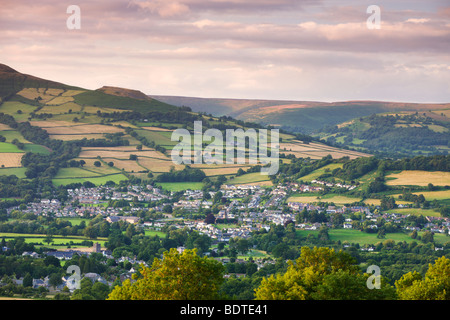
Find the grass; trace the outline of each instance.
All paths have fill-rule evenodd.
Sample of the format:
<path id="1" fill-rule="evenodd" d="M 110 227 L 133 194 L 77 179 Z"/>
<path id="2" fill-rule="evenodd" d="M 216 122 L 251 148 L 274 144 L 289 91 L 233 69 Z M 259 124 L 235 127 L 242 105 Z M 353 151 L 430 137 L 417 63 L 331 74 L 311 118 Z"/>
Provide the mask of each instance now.
<path id="1" fill-rule="evenodd" d="M 406 215 L 408 214 L 421 216 L 420 215 L 426 216 L 441 217 L 440 213 L 435 211 L 432 209 L 411 208 L 401 208 L 399 209 L 393 209 L 386 211 L 389 213 L 396 213 Z"/>
<path id="2" fill-rule="evenodd" d="M 95 242 L 99 242 L 103 247 L 106 240 L 108 239 L 104 238 L 91 239 L 83 236 L 67 236 L 65 237 L 56 235 L 52 236 L 53 240 L 52 244 L 56 245 L 62 245 L 73 241 L 74 245 L 81 246 L 81 242 L 86 240 Z M 7 240 L 13 238 L 24 238 L 25 242 L 30 243 L 37 243 L 41 245 L 45 245 L 47 247 L 52 247 L 51 245 L 47 245 L 44 241 L 46 239 L 46 235 L 38 234 L 31 234 L 9 233 L 0 233 L 0 238 L 4 238 Z M 54 246 L 59 247 L 61 246 Z"/>
<path id="3" fill-rule="evenodd" d="M 8 114 L 14 117 L 16 121 L 20 122 L 25 121 L 28 119 L 30 113 L 34 111 L 37 107 L 20 102 L 16 101 L 7 101 L 0 105 L 0 112 L 7 114 Z M 22 111 L 21 115 L 17 113 L 18 109 Z"/>
<path id="4" fill-rule="evenodd" d="M 0 135 L 6 138 L 6 141 L 4 142 L 8 142 L 10 143 L 15 139 L 22 143 L 29 143 L 18 131 L 12 130 L 6 130 L 4 131 L 0 131 Z"/>
<path id="5" fill-rule="evenodd" d="M 94 177 L 99 176 L 99 174 L 94 172 L 89 171 L 82 168 L 61 168 L 55 177 L 55 179 L 76 178 L 81 178 Z"/>
<path id="6" fill-rule="evenodd" d="M 25 173 L 25 172 L 27 169 L 23 167 L 19 168 L 1 168 L 0 171 L 0 175 L 15 175 L 19 178 L 26 178 Z"/>
<path id="7" fill-rule="evenodd" d="M 450 199 L 450 190 L 443 190 L 439 191 L 432 191 L 418 192 L 412 193 L 418 195 L 423 194 L 426 200 L 430 201 L 437 200 L 446 200 Z"/>
<path id="8" fill-rule="evenodd" d="M 38 153 L 47 155 L 51 153 L 52 152 L 45 147 L 41 145 L 33 144 L 25 144 L 24 147 L 24 151 L 27 152 Z"/>
<path id="9" fill-rule="evenodd" d="M 10 143 L 4 142 L 0 142 L 0 153 L 21 153 L 25 151 L 19 149 L 16 145 Z"/>
<path id="10" fill-rule="evenodd" d="M 404 233 L 387 233 L 384 239 L 377 239 L 377 233 L 366 233 L 358 230 L 350 229 L 329 229 L 328 232 L 331 241 L 338 241 L 352 243 L 357 243 L 360 245 L 367 245 L 374 244 L 385 241 L 390 239 L 396 242 L 400 242 L 405 241 L 408 243 L 415 241 L 420 242 L 411 238 L 408 234 Z M 297 230 L 296 232 L 297 236 L 304 237 L 310 234 L 317 236 L 318 232 L 317 230 L 313 231 L 305 230 Z M 436 243 L 442 244 L 449 241 L 448 237 L 442 234 L 435 234 L 434 237 Z M 422 235 L 423 231 L 417 234 Z"/>
<path id="11" fill-rule="evenodd" d="M 114 108 L 126 110 L 134 110 L 140 112 L 158 111 L 163 112 L 173 111 L 176 110 L 176 107 L 159 101 L 154 99 L 148 101 L 144 100 L 140 100 L 124 97 L 106 94 L 102 92 L 98 91 L 87 91 L 73 96 L 76 103 L 83 105 Z"/>
<path id="12" fill-rule="evenodd" d="M 126 176 L 120 173 L 116 173 L 118 174 L 113 174 L 100 176 L 97 174 L 97 176 L 90 176 L 82 177 L 76 176 L 61 178 L 55 178 L 51 181 L 56 187 L 73 183 L 83 183 L 88 181 L 96 185 L 102 185 L 109 181 L 114 181 L 117 185 L 120 181 L 129 180 Z M 89 173 L 95 175 L 96 173 Z M 88 173 L 86 175 L 90 174 Z"/>
<path id="13" fill-rule="evenodd" d="M 154 131 L 142 129 L 138 129 L 140 130 L 136 130 L 139 136 L 145 137 L 146 138 L 150 141 L 154 141 L 157 145 L 165 146 L 169 148 L 174 146 L 178 144 L 178 141 L 171 141 L 171 136 L 172 132 L 158 131 Z"/>
<path id="14" fill-rule="evenodd" d="M 343 164 L 341 163 L 334 163 L 327 165 L 314 171 L 309 174 L 299 178 L 298 180 L 303 180 L 301 181 L 309 182 L 317 178 L 326 173 L 327 169 L 330 174 L 334 169 L 338 168 L 342 168 Z"/>
<path id="15" fill-rule="evenodd" d="M 227 183 L 232 185 L 243 184 L 253 183 L 266 181 L 270 181 L 270 179 L 268 175 L 264 175 L 259 172 L 256 172 L 252 173 L 248 173 L 235 178 L 228 181 Z"/>
<path id="16" fill-rule="evenodd" d="M 175 192 L 180 191 L 191 189 L 192 190 L 201 190 L 203 186 L 203 182 L 168 182 L 166 183 L 157 183 L 157 185 L 166 190 Z"/>
<path id="17" fill-rule="evenodd" d="M 159 231 L 149 230 L 145 230 L 144 232 L 145 236 L 149 236 L 152 237 L 157 236 L 161 238 L 165 238 L 166 237 L 166 233 Z"/>

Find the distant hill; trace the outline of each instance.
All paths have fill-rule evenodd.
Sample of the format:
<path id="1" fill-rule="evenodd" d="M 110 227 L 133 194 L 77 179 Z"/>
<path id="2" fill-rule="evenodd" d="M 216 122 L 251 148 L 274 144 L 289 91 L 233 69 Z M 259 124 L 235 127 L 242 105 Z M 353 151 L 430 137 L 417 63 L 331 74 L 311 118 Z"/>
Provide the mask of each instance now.
<path id="1" fill-rule="evenodd" d="M 411 111 L 416 112 L 428 112 L 431 117 L 440 117 L 440 111 L 450 110 L 450 103 L 444 104 L 371 101 L 348 101 L 338 102 L 298 101 L 235 99 L 219 99 L 184 97 L 162 96 L 151 96 L 160 100 L 174 105 L 191 107 L 193 111 L 210 113 L 216 116 L 226 115 L 241 120 L 259 123 L 266 125 L 276 125 L 290 132 L 307 133 L 319 133 L 324 127 L 335 125 L 358 118 L 382 113 Z"/>
<path id="2" fill-rule="evenodd" d="M 82 184 L 95 185 L 118 183 L 123 180 L 142 179 L 149 181 L 161 182 L 159 177 L 175 170 L 183 171 L 184 165 L 174 164 L 171 158 L 171 151 L 178 143 L 171 138 L 174 128 L 184 128 L 194 132 L 194 121 L 202 121 L 204 128 L 213 128 L 221 130 L 241 128 L 259 128 L 259 126 L 230 118 L 223 118 L 192 112 L 187 108 L 181 108 L 145 95 L 137 90 L 108 86 L 93 90 L 72 87 L 67 85 L 23 74 L 5 65 L 1 65 L 2 78 L 0 82 L 4 95 L 0 103 L 0 137 L 4 142 L 0 144 L 0 175 L 15 175 L 22 178 L 43 178 L 57 186 L 64 185 L 78 186 Z M 172 190 L 192 187 L 192 178 L 201 170 L 209 180 L 196 185 L 198 188 L 228 179 L 231 184 L 249 184 L 272 185 L 270 177 L 259 174 L 260 168 L 253 164 L 225 163 L 218 165 L 205 163 L 197 166 L 180 178 L 174 174 L 163 187 Z M 371 156 L 370 154 L 326 145 L 303 135 L 295 135 L 282 132 L 280 136 L 280 161 L 289 163 L 293 156 L 301 158 L 320 159 L 324 157 L 352 159 Z M 240 112 L 256 105 L 262 107 L 273 105 L 273 101 L 216 99 L 217 107 L 228 106 L 231 112 Z M 170 185 L 175 181 L 181 185 Z"/>
<path id="3" fill-rule="evenodd" d="M 101 88 L 97 89 L 97 91 L 100 91 L 107 94 L 119 96 L 123 97 L 127 97 L 140 100 L 152 100 L 152 98 L 151 98 L 140 91 L 138 90 L 129 89 L 117 87 L 108 86 L 104 86 Z"/>
<path id="4" fill-rule="evenodd" d="M 217 116 L 222 116 L 224 115 L 234 117 L 238 117 L 240 114 L 250 110 L 273 106 L 290 104 L 293 103 L 298 103 L 298 101 L 270 100 L 246 99 L 209 98 L 174 96 L 150 95 L 151 97 L 159 100 L 179 107 L 184 106 L 190 107 L 194 112 L 203 112 Z"/>
<path id="5" fill-rule="evenodd" d="M 73 96 L 74 102 L 82 106 L 88 105 L 89 106 L 106 107 L 119 109 L 132 110 L 143 112 L 148 111 L 156 111 L 165 112 L 177 110 L 175 106 L 150 98 L 143 93 L 137 90 L 127 89 L 117 87 L 105 86 L 96 90 L 89 90 L 72 86 L 22 73 L 4 64 L 0 64 L 0 100 L 6 100 L 13 97 L 19 92 L 27 88 L 39 88 L 43 90 L 52 89 L 75 90 L 81 90 L 78 94 Z M 23 96 L 19 97 L 23 102 Z"/>
<path id="6" fill-rule="evenodd" d="M 50 88 L 63 89 L 76 88 L 61 83 L 40 78 L 30 75 L 21 73 L 10 67 L 6 65 L 0 63 L 0 98 L 4 99 L 5 98 L 13 95 L 18 92 L 24 88 Z"/>

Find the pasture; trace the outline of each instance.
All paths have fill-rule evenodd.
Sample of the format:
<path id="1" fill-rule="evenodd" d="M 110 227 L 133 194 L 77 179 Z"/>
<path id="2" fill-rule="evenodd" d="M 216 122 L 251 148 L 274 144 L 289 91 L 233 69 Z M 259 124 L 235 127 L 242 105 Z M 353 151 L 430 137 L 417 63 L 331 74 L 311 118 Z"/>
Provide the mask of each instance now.
<path id="1" fill-rule="evenodd" d="M 182 191 L 190 189 L 191 190 L 201 190 L 203 186 L 203 182 L 169 182 L 165 183 L 157 183 L 156 185 L 161 187 L 162 189 L 175 192 Z"/>
<path id="2" fill-rule="evenodd" d="M 116 169 L 112 168 L 108 166 L 104 167 L 103 166 L 98 168 L 94 166 L 87 164 L 86 168 L 61 168 L 58 172 L 56 176 L 52 179 L 52 183 L 56 186 L 65 185 L 73 183 L 83 183 L 88 181 L 96 185 L 100 185 L 104 184 L 108 181 L 112 181 L 117 184 L 124 180 L 128 179 L 126 176 Z"/>
<path id="3" fill-rule="evenodd" d="M 264 175 L 259 172 L 255 172 L 253 173 L 247 173 L 229 180 L 225 183 L 233 185 L 251 184 L 255 184 L 262 183 L 262 185 L 265 185 L 272 184 L 268 175 Z"/>
<path id="4" fill-rule="evenodd" d="M 29 114 L 34 111 L 37 107 L 20 102 L 16 101 L 4 101 L 0 106 L 0 112 L 3 113 L 10 115 L 14 117 L 16 121 L 20 122 L 27 121 L 30 115 Z M 20 112 L 17 111 L 20 110 Z"/>
<path id="5" fill-rule="evenodd" d="M 52 179 L 52 182 L 54 186 L 58 187 L 58 186 L 70 184 L 75 183 L 79 183 L 90 182 L 97 186 L 102 185 L 109 181 L 112 181 L 119 185 L 120 181 L 128 180 L 128 178 L 124 175 L 119 173 L 117 174 L 105 175 L 101 176 L 97 176 L 86 178 L 75 177 L 67 178 L 56 178 Z"/>
<path id="6" fill-rule="evenodd" d="M 298 180 L 301 180 L 305 182 L 310 182 L 318 178 L 322 175 L 328 172 L 331 173 L 334 169 L 338 168 L 342 168 L 343 164 L 341 163 L 332 163 L 316 170 L 315 170 L 309 174 L 299 178 Z"/>
<path id="7" fill-rule="evenodd" d="M 38 246 L 43 246 L 57 249 L 61 249 L 61 246 L 70 246 L 71 248 L 82 247 L 86 248 L 86 245 L 83 245 L 82 242 L 87 240 L 88 241 L 97 242 L 104 246 L 107 239 L 105 238 L 90 239 L 90 238 L 82 236 L 66 236 L 66 237 L 55 235 L 52 238 L 53 241 L 49 244 L 45 242 L 46 235 L 38 234 L 31 234 L 9 233 L 0 233 L 0 238 L 5 238 L 6 242 L 10 239 L 19 238 L 23 238 L 26 243 L 30 243 L 34 244 Z"/>
<path id="8" fill-rule="evenodd" d="M 405 241 L 409 243 L 417 240 L 412 239 L 407 233 L 386 233 L 385 238 L 383 239 L 377 239 L 377 233 L 366 233 L 358 230 L 352 229 L 329 229 L 328 232 L 331 241 L 337 241 L 346 242 L 350 244 L 369 245 L 374 245 L 381 242 L 381 243 L 387 240 L 393 240 L 396 242 L 400 242 Z M 312 231 L 308 230 L 297 230 L 296 235 L 300 237 L 306 237 L 309 233 L 317 236 L 319 231 L 317 230 Z M 448 242 L 448 237 L 442 234 L 434 234 L 435 243 L 442 244 Z M 423 234 L 423 232 L 418 232 L 419 236 Z"/>
<path id="9" fill-rule="evenodd" d="M 10 143 L 4 142 L 0 142 L 0 153 L 23 153 L 24 151 L 19 149 L 16 145 Z"/>

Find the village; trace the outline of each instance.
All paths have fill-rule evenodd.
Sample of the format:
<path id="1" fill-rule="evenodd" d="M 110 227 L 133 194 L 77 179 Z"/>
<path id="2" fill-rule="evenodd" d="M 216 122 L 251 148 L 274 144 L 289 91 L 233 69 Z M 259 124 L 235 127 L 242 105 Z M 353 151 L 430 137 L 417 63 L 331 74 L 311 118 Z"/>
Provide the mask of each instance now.
<path id="1" fill-rule="evenodd" d="M 270 188 L 266 188 L 256 185 L 223 185 L 219 191 L 209 191 L 207 197 L 203 190 L 186 190 L 175 201 L 173 192 L 168 192 L 154 186 L 130 185 L 125 189 L 118 187 L 104 186 L 88 188 L 67 189 L 68 200 L 63 203 L 56 199 L 43 199 L 38 202 L 8 209 L 8 214 L 15 210 L 40 216 L 52 216 L 58 218 L 92 218 L 101 215 L 109 223 L 123 221 L 145 230 L 161 231 L 168 226 L 181 229 L 187 228 L 208 236 L 214 244 L 229 243 L 231 239 L 249 239 L 255 231 L 265 230 L 269 231 L 272 225 L 287 225 L 292 223 L 297 230 L 318 230 L 324 225 L 329 228 L 341 228 L 345 229 L 360 228 L 362 222 L 370 232 L 377 232 L 380 220 L 394 225 L 409 232 L 428 230 L 434 233 L 449 233 L 450 222 L 448 218 L 426 217 L 427 221 L 423 229 L 412 227 L 404 223 L 408 215 L 384 212 L 377 206 L 318 204 L 288 201 L 290 195 L 305 192 L 321 192 L 323 184 L 315 180 L 313 185 L 290 183 Z M 82 255 L 101 254 L 108 259 L 114 259 L 111 252 L 102 247 L 96 242 L 93 247 L 86 250 L 51 250 L 44 254 L 62 260 L 72 259 L 74 254 Z M 342 215 L 342 223 L 338 225 L 328 222 L 301 221 L 298 217 L 300 212 L 315 212 L 330 216 Z M 204 218 L 189 218 L 192 213 L 209 212 L 215 207 L 213 224 Z M 65 276 L 60 286 L 51 289 L 59 292 L 66 286 L 72 293 L 75 289 L 70 276 Z M 43 287 L 47 289 L 51 288 L 48 277 L 41 279 L 33 279 L 33 288 Z M 117 264 L 126 261 L 133 265 L 148 264 L 131 257 L 122 257 L 115 259 Z M 83 275 L 95 282 L 101 282 L 110 285 L 112 284 L 95 272 Z M 142 219 L 142 212 L 152 212 L 159 213 L 161 218 L 155 219 Z M 121 275 L 121 280 L 130 279 L 135 270 L 131 267 L 128 272 Z M 25 252 L 21 255 L 37 259 L 41 256 L 34 252 Z M 360 250 L 373 251 L 373 246 L 363 246 Z M 137 203 L 154 203 L 150 206 L 134 205 Z M 14 279 L 15 285 L 20 285 L 23 279 Z M 110 205 L 119 202 L 128 206 L 118 206 Z M 354 186 L 343 185 L 338 187 L 350 189 Z M 263 266 L 262 262 L 255 260 L 259 268 Z M 223 258 L 221 263 L 227 263 L 229 259 Z M 177 247 L 180 253 L 185 247 Z M 245 262 L 242 258 L 235 262 Z M 221 193 L 218 200 L 217 192 Z"/>
<path id="2" fill-rule="evenodd" d="M 251 232 L 263 229 L 269 230 L 271 224 L 280 225 L 285 225 L 290 222 L 295 223 L 296 229 L 313 230 L 318 230 L 324 222 L 296 222 L 296 217 L 303 209 L 309 212 L 314 211 L 328 215 L 337 214 L 345 215 L 345 219 L 339 227 L 347 229 L 355 228 L 355 224 L 363 222 L 370 228 L 377 229 L 377 219 L 383 219 L 385 223 L 390 222 L 410 231 L 415 230 L 420 231 L 420 228 L 407 226 L 402 224 L 403 220 L 409 216 L 408 214 L 382 212 L 378 206 L 344 205 L 340 206 L 323 203 L 318 204 L 287 201 L 290 195 L 296 193 L 321 191 L 324 182 L 314 180 L 312 185 L 289 183 L 271 188 L 266 188 L 256 185 L 223 185 L 220 190 L 221 194 L 221 200 L 215 213 L 215 222 L 230 223 L 228 228 L 218 228 L 215 224 L 205 222 L 204 219 L 188 219 L 191 214 L 207 210 L 211 211 L 216 192 L 210 191 L 206 198 L 202 190 L 185 190 L 183 196 L 175 202 L 172 198 L 174 193 L 163 192 L 160 188 L 149 185 L 145 186 L 136 185 L 128 186 L 127 191 L 119 191 L 119 188 L 102 186 L 100 187 L 72 189 L 67 190 L 70 199 L 64 204 L 55 199 L 44 199 L 37 203 L 30 203 L 19 210 L 44 216 L 51 215 L 58 218 L 93 217 L 101 215 L 110 223 L 121 220 L 147 228 L 160 231 L 165 225 L 169 224 L 177 228 L 188 228 L 207 235 L 216 242 L 227 242 L 232 238 L 247 238 L 251 236 Z M 435 233 L 448 233 L 450 223 L 448 218 L 425 217 L 428 222 L 424 228 Z M 165 218 L 148 221 L 138 217 L 135 213 L 148 211 L 159 213 Z M 110 206 L 115 201 L 125 201 L 130 206 Z M 156 203 L 152 206 L 134 206 L 135 201 L 139 203 Z M 355 187 L 348 185 L 337 185 L 348 190 Z M 358 219 L 349 216 L 359 212 Z M 8 213 L 19 208 L 8 208 Z M 333 227 L 332 223 L 326 223 L 327 227 Z M 170 212 L 165 211 L 169 205 Z"/>

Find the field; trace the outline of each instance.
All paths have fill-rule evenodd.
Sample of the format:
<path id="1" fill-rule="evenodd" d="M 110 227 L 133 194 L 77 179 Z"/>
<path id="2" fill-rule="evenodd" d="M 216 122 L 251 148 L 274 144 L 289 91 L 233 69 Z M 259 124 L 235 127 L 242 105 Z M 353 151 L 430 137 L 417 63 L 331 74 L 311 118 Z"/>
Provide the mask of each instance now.
<path id="1" fill-rule="evenodd" d="M 393 240 L 396 242 L 406 241 L 408 243 L 415 241 L 418 241 L 413 239 L 407 234 L 403 233 L 387 233 L 384 239 L 377 239 L 377 233 L 366 233 L 358 230 L 350 229 L 329 229 L 328 232 L 331 241 L 338 241 L 352 243 L 358 243 L 361 245 L 367 245 L 374 244 L 385 241 L 389 239 Z M 434 237 L 436 243 L 443 244 L 448 241 L 448 237 L 442 234 L 435 234 Z M 317 235 L 318 231 L 297 230 L 296 232 L 298 236 L 302 236 L 303 237 L 309 234 Z M 417 234 L 421 235 L 422 231 Z"/>
<path id="2" fill-rule="evenodd" d="M 192 190 L 201 190 L 203 186 L 203 182 L 168 182 L 166 183 L 157 183 L 157 185 L 166 190 L 175 192 L 180 191 L 191 189 Z"/>
<path id="3" fill-rule="evenodd" d="M 6 241 L 13 238 L 24 238 L 25 242 L 35 244 L 39 246 L 45 246 L 45 247 L 61 249 L 62 245 L 70 244 L 71 248 L 86 247 L 80 243 L 87 240 L 89 241 L 97 242 L 104 246 L 106 238 L 102 238 L 92 239 L 86 237 L 78 236 L 67 236 L 65 237 L 56 235 L 52 237 L 53 241 L 51 245 L 45 243 L 46 235 L 32 234 L 7 233 L 6 233 L 0 233 L 0 238 L 5 238 Z"/>
<path id="4" fill-rule="evenodd" d="M 421 216 L 419 215 L 437 217 L 441 217 L 440 213 L 435 211 L 432 209 L 411 208 L 401 208 L 399 209 L 392 209 L 387 211 L 387 212 L 392 213 L 396 213 L 400 214 L 407 215 L 407 214 Z"/>
<path id="5" fill-rule="evenodd" d="M 89 181 L 98 184 L 111 180 L 117 183 L 131 175 L 140 178 L 147 178 L 147 173 L 152 172 L 156 175 L 173 170 L 181 170 L 186 166 L 174 164 L 170 156 L 170 151 L 179 141 L 171 141 L 171 136 L 174 129 L 183 127 L 183 123 L 167 123 L 146 120 L 129 122 L 122 120 L 108 124 L 109 119 L 99 117 L 96 112 L 118 112 L 130 110 L 130 104 L 133 103 L 133 109 L 144 111 L 152 110 L 167 111 L 173 107 L 155 100 L 136 101 L 124 96 L 111 96 L 99 91 L 35 88 L 26 88 L 19 92 L 13 101 L 7 101 L 0 105 L 0 111 L 11 115 L 18 121 L 29 121 L 31 125 L 40 127 L 47 131 L 52 139 L 67 141 L 86 139 L 103 139 L 107 133 L 124 133 L 122 138 L 130 141 L 130 146 L 122 147 L 90 148 L 83 147 L 82 151 L 75 160 L 83 160 L 87 163 L 81 168 L 61 168 L 53 180 L 53 184 L 58 186 L 64 184 Z M 20 161 L 24 152 L 30 152 L 49 154 L 50 150 L 25 140 L 18 132 L 2 124 L 0 134 L 4 133 L 7 144 L 0 144 L 0 165 L 4 164 L 3 172 L 12 172 L 5 169 L 22 167 Z M 329 154 L 336 158 L 347 156 L 351 158 L 367 155 L 352 151 L 342 150 L 317 143 L 305 144 L 295 139 L 295 135 L 282 134 L 281 152 L 292 153 L 299 157 L 321 158 Z M 239 168 L 246 170 L 250 168 L 249 164 L 211 165 L 191 165 L 200 168 L 208 177 L 227 176 L 229 183 L 268 186 L 273 185 L 268 176 L 262 175 L 258 172 L 235 177 Z M 144 146 L 141 151 L 135 148 L 141 144 L 138 137 L 142 137 L 168 149 L 167 155 Z M 20 150 L 10 143 L 14 138 L 25 144 L 24 150 Z M 223 125 L 224 122 L 212 117 L 203 116 L 206 121 Z M 126 133 L 124 127 L 132 127 L 139 136 L 133 137 Z M 53 116 L 43 119 L 39 116 L 31 118 L 34 111 L 37 115 L 50 114 Z M 172 189 L 186 188 L 183 184 L 165 186 Z M 93 163 L 99 160 L 103 164 L 97 168 Z M 24 170 L 17 171 L 19 177 L 24 177 Z M 34 106 L 26 104 L 27 99 L 33 101 Z M 137 155 L 137 160 L 130 160 L 130 155 Z M 323 172 L 318 170 L 315 174 L 319 175 Z M 333 170 L 333 164 L 328 168 Z M 75 116 L 79 120 L 74 122 Z M 113 166 L 108 166 L 112 162 Z"/>
<path id="6" fill-rule="evenodd" d="M 108 166 L 103 166 L 98 168 L 94 166 L 90 163 L 87 163 L 84 168 L 61 168 L 55 177 L 52 181 L 55 186 L 71 184 L 72 183 L 81 183 L 89 181 L 96 185 L 104 184 L 108 181 L 114 181 L 116 184 L 123 180 L 127 180 L 128 178 L 116 169 L 112 168 Z"/>
<path id="7" fill-rule="evenodd" d="M 371 155 L 367 154 L 349 150 L 345 150 L 332 147 L 322 144 L 318 143 L 314 143 L 304 144 L 303 142 L 296 140 L 291 140 L 288 142 L 284 142 L 280 143 L 280 148 L 279 153 L 292 154 L 299 158 L 301 157 L 306 158 L 316 159 L 320 159 L 330 154 L 335 159 L 341 158 L 347 156 L 351 159 L 370 156 Z"/>
<path id="8" fill-rule="evenodd" d="M 288 198 L 287 202 L 313 203 L 318 202 L 332 202 L 338 205 L 343 205 L 361 201 L 363 198 L 356 198 L 339 195 L 332 194 L 328 194 L 323 196 L 318 195 L 320 194 L 315 195 L 310 193 L 305 193 L 307 194 L 302 194 L 294 195 Z"/>
<path id="9" fill-rule="evenodd" d="M 29 114 L 35 110 L 38 107 L 29 105 L 16 101 L 7 101 L 0 105 L 0 112 L 13 116 L 18 122 L 27 121 L 29 117 Z M 22 111 L 20 112 L 22 113 L 18 113 L 18 110 Z"/>
<path id="10" fill-rule="evenodd" d="M 332 163 L 334 164 L 330 164 L 318 169 L 305 176 L 299 178 L 299 180 L 301 180 L 305 182 L 310 182 L 315 179 L 324 174 L 328 171 L 331 173 L 334 169 L 338 168 L 342 168 L 343 164 L 339 163 Z"/>
<path id="11" fill-rule="evenodd" d="M 17 167 L 21 167 L 21 160 L 24 154 L 25 153 L 10 153 L 2 152 L 4 153 L 0 153 L 0 167 L 11 168 Z"/>
<path id="12" fill-rule="evenodd" d="M 4 137 L 5 137 L 6 141 L 4 141 L 10 143 L 15 139 L 17 139 L 19 142 L 24 143 L 31 143 L 25 139 L 19 132 L 11 129 L 7 130 L 6 129 L 2 131 L 0 131 L 0 135 Z"/>
<path id="13" fill-rule="evenodd" d="M 94 134 L 115 133 L 120 132 L 124 132 L 124 130 L 114 126 L 103 125 L 99 124 L 88 124 L 76 125 L 66 126 L 68 125 L 58 127 L 53 124 L 53 125 L 49 127 L 43 126 L 41 123 L 41 127 L 45 130 L 51 135 L 77 135 Z"/>
<path id="14" fill-rule="evenodd" d="M 398 173 L 390 173 L 386 175 L 387 185 L 396 186 L 403 185 L 407 186 L 409 185 L 422 186 L 426 186 L 430 183 L 436 186 L 445 186 L 450 185 L 450 172 L 432 172 L 416 170 L 404 170 Z"/>
<path id="15" fill-rule="evenodd" d="M 0 175 L 15 175 L 19 178 L 23 178 L 27 177 L 25 175 L 26 168 L 22 167 L 18 168 L 19 167 L 12 167 L 8 168 L 0 168 Z M 1 165 L 1 161 L 0 159 L 0 163 Z"/>
<path id="16" fill-rule="evenodd" d="M 156 143 L 155 144 L 163 146 L 167 149 L 171 149 L 174 146 L 178 144 L 178 141 L 171 141 L 171 139 L 172 131 L 151 130 L 145 129 L 140 129 L 135 131 L 139 134 L 138 135 L 146 138 L 150 141 L 154 141 Z"/>
<path id="17" fill-rule="evenodd" d="M 418 195 L 423 194 L 426 200 L 430 201 L 437 200 L 446 200 L 450 199 L 450 190 L 444 190 L 440 191 L 432 191 L 416 192 L 412 193 Z"/>
<path id="18" fill-rule="evenodd" d="M 248 173 L 234 178 L 226 182 L 228 184 L 234 185 L 253 184 L 258 184 L 265 185 L 272 184 L 270 180 L 269 176 L 261 174 L 260 172 L 256 172 L 252 173 Z"/>
<path id="19" fill-rule="evenodd" d="M 54 178 L 52 181 L 53 185 L 57 187 L 61 185 L 65 185 L 73 183 L 79 183 L 90 182 L 94 184 L 95 185 L 102 185 L 109 181 L 114 181 L 117 185 L 121 181 L 128 180 L 128 179 L 125 175 L 121 174 L 115 174 L 111 175 L 99 176 L 94 177 L 84 178 L 77 177 L 65 178 Z"/>
<path id="20" fill-rule="evenodd" d="M 4 142 L 0 142 L 0 153 L 22 153 L 23 151 L 19 149 L 16 145 L 9 143 Z"/>

